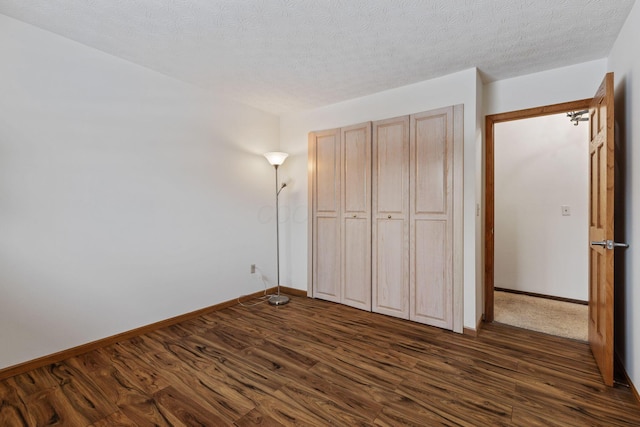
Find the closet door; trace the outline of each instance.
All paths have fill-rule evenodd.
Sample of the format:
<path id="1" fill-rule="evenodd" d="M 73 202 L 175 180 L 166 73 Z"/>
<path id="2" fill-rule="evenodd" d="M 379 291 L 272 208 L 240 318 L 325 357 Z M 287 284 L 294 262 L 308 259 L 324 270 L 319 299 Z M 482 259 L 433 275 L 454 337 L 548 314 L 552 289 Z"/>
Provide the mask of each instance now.
<path id="1" fill-rule="evenodd" d="M 315 160 L 313 174 L 313 222 L 312 237 L 313 241 L 312 254 L 312 281 L 313 297 L 336 302 L 340 302 L 341 296 L 340 288 L 341 280 L 341 252 L 340 248 L 341 236 L 340 230 L 341 214 L 340 200 L 341 190 L 340 181 L 341 159 L 340 129 L 318 132 L 314 132 L 309 135 L 310 141 L 309 145 Z"/>
<path id="2" fill-rule="evenodd" d="M 341 146 L 342 168 L 341 172 L 342 206 L 342 227 L 341 231 L 342 265 L 342 295 L 341 302 L 346 305 L 370 311 L 371 307 L 371 122 L 341 129 Z"/>
<path id="3" fill-rule="evenodd" d="M 397 317 L 409 318 L 409 116 L 373 122 L 373 186 L 372 201 L 373 205 L 372 250 L 373 267 L 372 272 L 372 311 Z"/>
<path id="4" fill-rule="evenodd" d="M 410 279 L 410 320 L 448 329 L 453 328 L 453 217 L 453 106 L 411 116 L 410 147 L 410 252 L 411 256 Z"/>

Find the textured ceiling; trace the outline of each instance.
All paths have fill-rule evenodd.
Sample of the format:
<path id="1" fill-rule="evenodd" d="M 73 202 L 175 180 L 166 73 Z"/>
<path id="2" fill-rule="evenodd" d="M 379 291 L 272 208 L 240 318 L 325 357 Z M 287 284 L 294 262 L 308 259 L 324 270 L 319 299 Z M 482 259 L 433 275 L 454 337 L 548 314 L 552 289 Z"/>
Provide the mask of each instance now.
<path id="1" fill-rule="evenodd" d="M 445 75 L 475 66 L 480 69 L 485 82 L 606 57 L 635 0 L 143 0 L 0 0 L 1 13 L 189 83 L 273 113 L 289 112 L 317 107 Z"/>

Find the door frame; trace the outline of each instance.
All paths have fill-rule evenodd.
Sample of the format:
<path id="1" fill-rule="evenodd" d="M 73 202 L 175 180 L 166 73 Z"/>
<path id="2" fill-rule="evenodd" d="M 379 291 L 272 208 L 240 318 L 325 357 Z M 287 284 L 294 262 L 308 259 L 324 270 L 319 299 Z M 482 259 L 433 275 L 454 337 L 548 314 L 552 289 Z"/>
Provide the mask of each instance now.
<path id="1" fill-rule="evenodd" d="M 589 109 L 592 98 L 585 99 L 515 111 L 490 115 L 485 116 L 485 225 L 484 232 L 485 244 L 484 263 L 485 267 L 484 276 L 484 322 L 489 323 L 494 321 L 494 237 L 495 215 L 495 162 L 494 125 L 497 123 L 544 116 L 572 111 Z"/>

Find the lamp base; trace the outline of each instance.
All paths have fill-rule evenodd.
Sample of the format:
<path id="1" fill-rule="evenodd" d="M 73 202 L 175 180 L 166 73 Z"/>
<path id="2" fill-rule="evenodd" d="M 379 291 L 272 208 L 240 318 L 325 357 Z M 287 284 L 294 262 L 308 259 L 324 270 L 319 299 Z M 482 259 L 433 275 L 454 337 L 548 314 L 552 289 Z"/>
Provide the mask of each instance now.
<path id="1" fill-rule="evenodd" d="M 273 295 L 268 299 L 269 304 L 278 306 L 287 304 L 290 300 L 288 296 L 282 295 Z"/>

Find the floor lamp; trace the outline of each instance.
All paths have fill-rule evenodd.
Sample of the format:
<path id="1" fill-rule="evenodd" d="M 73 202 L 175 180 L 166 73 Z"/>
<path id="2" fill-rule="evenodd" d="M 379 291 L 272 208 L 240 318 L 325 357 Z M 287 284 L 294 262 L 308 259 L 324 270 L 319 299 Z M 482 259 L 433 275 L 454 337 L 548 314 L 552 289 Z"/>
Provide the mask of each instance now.
<path id="1" fill-rule="evenodd" d="M 280 294 L 280 276 L 279 253 L 279 195 L 283 188 L 287 186 L 284 182 L 280 187 L 278 181 L 278 167 L 283 164 L 288 155 L 287 153 L 281 152 L 269 152 L 264 154 L 270 164 L 274 166 L 275 170 L 276 196 L 276 245 L 277 267 L 277 295 L 271 295 L 269 299 L 269 303 L 277 306 L 286 304 L 290 301 L 289 297 Z"/>

